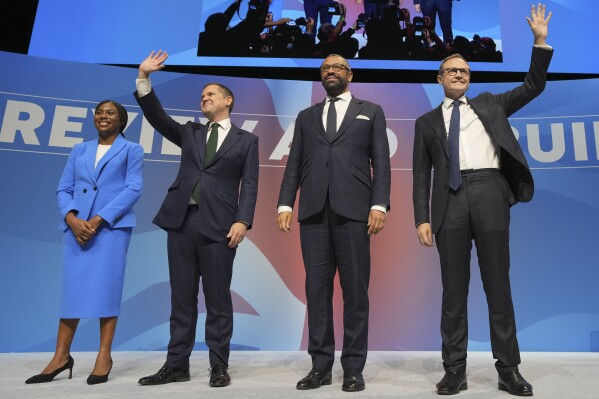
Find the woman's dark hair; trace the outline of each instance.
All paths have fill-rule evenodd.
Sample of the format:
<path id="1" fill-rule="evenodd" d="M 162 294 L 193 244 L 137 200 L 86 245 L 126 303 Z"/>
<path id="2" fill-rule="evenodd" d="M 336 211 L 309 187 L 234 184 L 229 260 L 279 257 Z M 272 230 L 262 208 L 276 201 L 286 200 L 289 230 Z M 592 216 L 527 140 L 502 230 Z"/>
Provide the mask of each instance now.
<path id="1" fill-rule="evenodd" d="M 112 100 L 107 99 L 102 101 L 96 106 L 95 111 L 97 111 L 102 105 L 106 103 L 110 103 L 114 105 L 116 108 L 119 115 L 120 124 L 119 125 L 119 132 L 124 138 L 124 136 L 123 132 L 127 125 L 128 119 L 128 115 L 126 109 L 119 103 Z"/>

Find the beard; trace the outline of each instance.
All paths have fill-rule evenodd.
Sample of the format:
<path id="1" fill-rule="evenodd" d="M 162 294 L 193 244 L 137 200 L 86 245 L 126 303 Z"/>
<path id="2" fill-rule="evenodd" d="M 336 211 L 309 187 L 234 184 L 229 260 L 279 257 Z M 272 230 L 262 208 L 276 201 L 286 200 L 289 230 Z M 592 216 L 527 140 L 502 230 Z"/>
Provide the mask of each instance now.
<path id="1" fill-rule="evenodd" d="M 325 89 L 327 94 L 336 96 L 344 92 L 349 82 L 336 75 L 336 79 L 330 81 L 326 79 L 328 78 L 323 79 L 322 84 Z"/>

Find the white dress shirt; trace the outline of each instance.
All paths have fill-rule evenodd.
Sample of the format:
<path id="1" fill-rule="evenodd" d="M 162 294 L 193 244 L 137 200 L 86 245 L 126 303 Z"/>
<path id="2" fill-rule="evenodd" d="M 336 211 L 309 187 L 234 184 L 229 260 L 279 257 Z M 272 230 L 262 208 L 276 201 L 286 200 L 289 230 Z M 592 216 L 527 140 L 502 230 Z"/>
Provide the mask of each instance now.
<path id="1" fill-rule="evenodd" d="M 460 127 L 459 144 L 460 170 L 466 170 L 490 168 L 499 169 L 498 145 L 493 141 L 480 120 L 469 104 L 465 96 L 463 96 L 459 99 L 462 103 L 460 106 Z M 445 123 L 446 133 L 448 135 L 451 116 L 453 109 L 453 100 L 449 98 L 445 98 L 442 105 L 443 118 Z"/>
<path id="2" fill-rule="evenodd" d="M 338 131 L 344 118 L 350 103 L 352 97 L 350 92 L 348 91 L 336 97 L 340 99 L 335 102 L 335 108 L 337 117 L 336 122 L 336 131 Z M 327 126 L 327 120 L 328 112 L 331 102 L 331 97 L 327 96 L 323 111 L 322 118 L 324 128 Z"/>
<path id="3" fill-rule="evenodd" d="M 230 118 L 227 118 L 217 122 L 215 122 L 219 124 L 218 132 L 217 151 L 218 151 L 229 132 L 232 124 Z M 211 130 L 213 122 L 208 123 L 208 130 L 207 134 L 206 141 L 207 142 L 211 134 L 212 130 Z"/>

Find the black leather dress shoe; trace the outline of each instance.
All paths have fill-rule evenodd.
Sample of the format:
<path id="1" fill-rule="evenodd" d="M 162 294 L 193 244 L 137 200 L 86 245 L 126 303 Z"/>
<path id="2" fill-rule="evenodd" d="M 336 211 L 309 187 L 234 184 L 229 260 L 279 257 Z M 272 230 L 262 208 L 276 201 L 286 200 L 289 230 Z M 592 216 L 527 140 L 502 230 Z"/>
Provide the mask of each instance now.
<path id="1" fill-rule="evenodd" d="M 332 382 L 332 375 L 331 371 L 326 371 L 318 369 L 312 369 L 307 376 L 302 379 L 297 383 L 296 388 L 300 390 L 305 390 L 314 389 L 318 388 L 323 385 L 330 385 Z"/>
<path id="2" fill-rule="evenodd" d="M 444 376 L 440 382 L 436 384 L 437 394 L 440 395 L 451 395 L 458 394 L 461 390 L 468 390 L 466 374 L 463 372 L 457 372 L 447 371 Z"/>
<path id="3" fill-rule="evenodd" d="M 149 376 L 143 377 L 137 382 L 141 385 L 156 385 L 165 384 L 173 382 L 182 382 L 189 381 L 190 379 L 189 369 L 185 368 L 178 368 L 172 367 L 168 365 L 164 365 L 157 373 Z"/>
<path id="4" fill-rule="evenodd" d="M 362 372 L 354 369 L 348 369 L 344 371 L 343 379 L 342 390 L 346 392 L 354 392 L 363 391 L 365 388 L 365 383 L 363 377 Z"/>
<path id="5" fill-rule="evenodd" d="M 226 366 L 222 365 L 216 365 L 211 367 L 210 372 L 210 376 L 209 385 L 212 387 L 224 387 L 230 385 L 231 379 L 228 373 Z"/>
<path id="6" fill-rule="evenodd" d="M 498 390 L 506 391 L 513 395 L 522 396 L 533 396 L 533 389 L 531 385 L 526 381 L 518 371 L 513 371 L 499 374 L 498 385 Z"/>

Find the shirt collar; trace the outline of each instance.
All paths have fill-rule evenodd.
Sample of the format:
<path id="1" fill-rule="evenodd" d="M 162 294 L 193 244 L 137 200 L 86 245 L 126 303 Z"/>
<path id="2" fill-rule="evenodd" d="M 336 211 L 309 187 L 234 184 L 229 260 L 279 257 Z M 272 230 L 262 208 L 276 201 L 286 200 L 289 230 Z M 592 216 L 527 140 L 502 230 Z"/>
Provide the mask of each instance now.
<path id="1" fill-rule="evenodd" d="M 338 98 L 342 101 L 350 101 L 352 97 L 351 94 L 352 93 L 348 91 L 343 93 L 336 97 Z M 332 98 L 331 96 L 327 96 L 327 103 Z"/>
<path id="2" fill-rule="evenodd" d="M 454 100 L 450 98 L 446 97 L 445 97 L 442 104 L 443 108 L 447 109 L 445 110 L 452 108 Z M 467 104 L 468 103 L 467 99 L 465 95 L 462 95 L 458 100 L 462 102 L 463 104 Z"/>
<path id="3" fill-rule="evenodd" d="M 220 126 L 220 127 L 226 131 L 229 130 L 232 124 L 230 118 L 227 118 L 217 122 Z M 210 122 L 208 128 L 211 128 L 211 126 L 213 122 Z"/>

